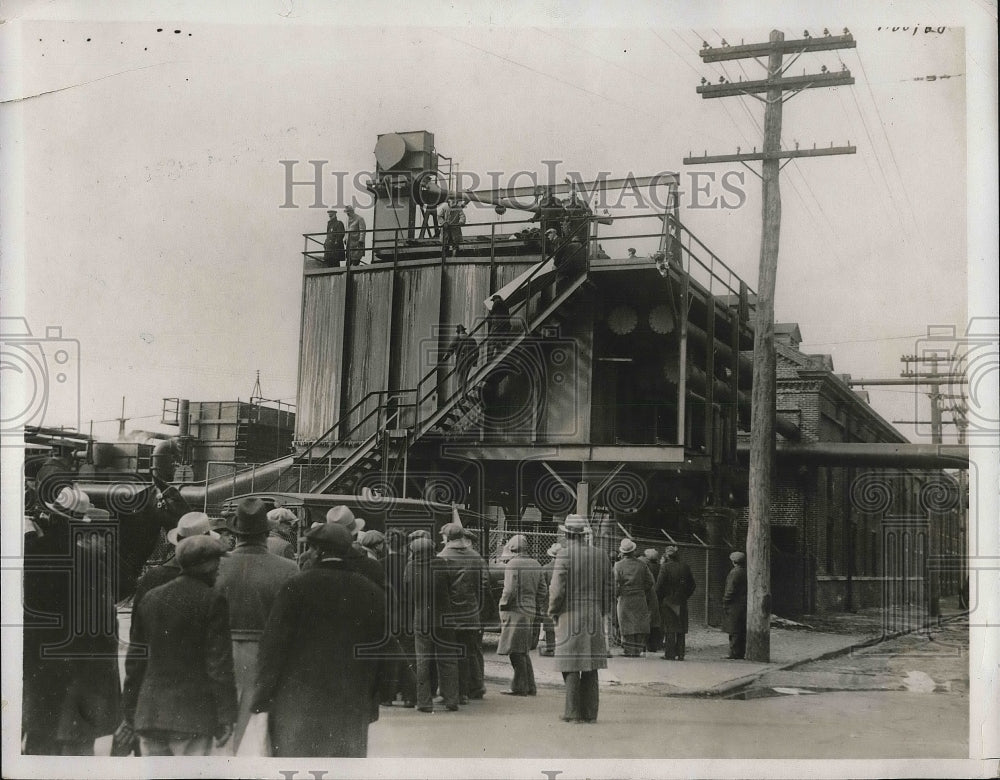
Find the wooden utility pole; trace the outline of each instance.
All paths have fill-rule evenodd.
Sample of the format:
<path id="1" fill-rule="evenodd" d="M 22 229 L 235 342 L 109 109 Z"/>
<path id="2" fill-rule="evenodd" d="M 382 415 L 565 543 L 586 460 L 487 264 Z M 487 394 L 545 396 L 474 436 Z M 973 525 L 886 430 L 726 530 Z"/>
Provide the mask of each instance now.
<path id="1" fill-rule="evenodd" d="M 774 298 L 780 235 L 781 205 L 779 179 L 782 159 L 855 153 L 853 146 L 822 149 L 782 151 L 781 144 L 783 103 L 804 89 L 854 84 L 848 70 L 790 77 L 783 74 L 802 53 L 855 47 L 851 34 L 787 41 L 781 31 L 773 30 L 767 43 L 715 48 L 705 46 L 699 53 L 705 63 L 752 58 L 763 65 L 759 57 L 767 56 L 767 77 L 762 80 L 733 83 L 723 78 L 715 85 L 705 83 L 696 90 L 705 98 L 749 95 L 765 103 L 763 148 L 761 153 L 709 156 L 684 158 L 684 164 L 760 161 L 762 166 L 762 231 L 754 339 L 749 488 L 749 523 L 747 541 L 747 564 L 748 586 L 746 659 L 766 662 L 770 661 L 770 502 L 775 448 L 776 362 L 774 340 Z M 794 55 L 788 66 L 783 66 L 784 54 Z"/>

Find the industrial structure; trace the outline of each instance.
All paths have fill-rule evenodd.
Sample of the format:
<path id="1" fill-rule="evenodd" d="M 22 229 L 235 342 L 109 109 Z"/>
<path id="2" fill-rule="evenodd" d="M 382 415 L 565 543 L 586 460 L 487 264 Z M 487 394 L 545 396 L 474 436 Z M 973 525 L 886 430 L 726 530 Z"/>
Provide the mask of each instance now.
<path id="1" fill-rule="evenodd" d="M 214 449 L 204 470 L 158 471 L 189 504 L 216 513 L 249 492 L 298 508 L 309 521 L 335 495 L 381 525 L 399 516 L 411 521 L 422 504 L 436 525 L 457 513 L 482 532 L 484 553 L 512 530 L 538 532 L 539 544 L 570 511 L 592 518 L 596 541 L 611 548 L 624 533 L 649 543 L 690 545 L 704 600 L 691 611 L 696 619 L 717 623 L 728 550 L 745 542 L 748 480 L 745 445 L 749 428 L 756 293 L 679 220 L 675 179 L 660 180 L 672 195 L 665 210 L 612 218 L 589 209 L 594 193 L 623 185 L 622 181 L 575 182 L 506 190 L 455 191 L 430 132 L 382 134 L 377 140 L 372 228 L 357 238 L 370 254 L 369 263 L 330 264 L 321 234 L 305 235 L 297 402 L 293 438 L 287 442 L 289 416 L 277 420 L 262 449 L 237 444 L 247 410 L 171 405 L 172 420 L 200 439 L 223 422 L 233 455 Z M 772 584 L 776 607 L 788 614 L 869 603 L 857 564 L 840 563 L 837 545 L 859 551 L 868 528 L 844 532 L 858 523 L 857 511 L 816 500 L 816 494 L 841 496 L 849 504 L 851 482 L 871 466 L 939 470 L 967 466 L 967 454 L 909 444 L 824 364 L 798 354 L 797 328 L 777 348 L 782 364 L 775 431 L 779 470 L 776 482 L 775 545 L 790 558 L 776 566 Z M 447 201 L 454 209 L 473 204 L 461 238 L 450 253 L 442 240 L 435 210 Z M 655 244 L 659 250 L 644 259 L 626 251 L 628 245 Z M 106 504 L 110 489 L 96 478 L 87 490 Z M 458 325 L 469 331 L 460 350 Z M 835 584 L 847 564 L 847 583 Z"/>

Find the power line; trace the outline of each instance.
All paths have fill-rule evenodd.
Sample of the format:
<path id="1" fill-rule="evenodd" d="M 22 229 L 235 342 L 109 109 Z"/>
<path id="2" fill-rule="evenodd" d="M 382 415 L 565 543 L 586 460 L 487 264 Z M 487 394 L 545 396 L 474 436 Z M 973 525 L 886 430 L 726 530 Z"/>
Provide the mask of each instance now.
<path id="1" fill-rule="evenodd" d="M 864 65 L 859 52 L 855 51 L 860 66 L 865 80 L 865 84 L 875 110 L 887 144 L 892 162 L 901 183 L 903 194 L 908 206 L 915 227 L 920 231 L 920 226 L 917 221 L 915 212 L 907 189 L 903 183 L 901 172 L 895 155 L 893 146 L 890 139 L 883 119 L 876 100 Z"/>

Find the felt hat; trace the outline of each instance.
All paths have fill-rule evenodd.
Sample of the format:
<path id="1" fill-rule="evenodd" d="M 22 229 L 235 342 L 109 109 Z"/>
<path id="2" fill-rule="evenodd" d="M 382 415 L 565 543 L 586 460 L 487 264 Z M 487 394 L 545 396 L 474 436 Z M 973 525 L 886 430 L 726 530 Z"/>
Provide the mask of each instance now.
<path id="1" fill-rule="evenodd" d="M 344 527 L 352 534 L 356 534 L 364 530 L 366 524 L 364 519 L 356 517 L 353 513 L 350 508 L 344 505 L 339 505 L 331 508 L 326 515 L 326 523 L 335 523 Z"/>
<path id="2" fill-rule="evenodd" d="M 181 569 L 186 571 L 199 564 L 213 559 L 230 556 L 222 541 L 209 535 L 198 535 L 181 539 L 177 546 L 176 553 L 176 560 Z"/>
<path id="3" fill-rule="evenodd" d="M 429 540 L 432 538 L 430 532 L 425 529 L 419 529 L 412 532 L 408 535 L 408 540 L 411 542 L 417 539 L 424 538 Z"/>
<path id="4" fill-rule="evenodd" d="M 730 554 L 729 558 L 733 563 L 740 564 L 745 563 L 746 559 L 746 555 L 742 552 L 738 551 L 735 551 Z"/>
<path id="5" fill-rule="evenodd" d="M 202 512 L 188 512 L 179 519 L 176 527 L 169 530 L 166 534 L 167 541 L 176 547 L 182 539 L 202 535 L 207 535 L 218 540 L 219 535 L 212 530 L 212 522 L 208 515 Z"/>
<path id="6" fill-rule="evenodd" d="M 644 555 L 647 559 L 655 561 L 659 558 L 659 552 L 654 548 L 648 548 L 644 550 Z"/>
<path id="7" fill-rule="evenodd" d="M 623 554 L 631 554 L 636 550 L 636 546 L 635 542 L 630 539 L 626 538 L 620 541 L 619 552 Z"/>
<path id="8" fill-rule="evenodd" d="M 252 497 L 241 500 L 237 506 L 235 515 L 230 519 L 229 528 L 231 532 L 239 536 L 254 536 L 268 533 L 270 529 L 267 516 L 267 506 L 260 498 Z"/>
<path id="9" fill-rule="evenodd" d="M 566 517 L 564 524 L 559 525 L 559 529 L 567 535 L 581 535 L 585 534 L 589 527 L 586 519 L 580 515 L 576 514 L 571 514 Z"/>
<path id="10" fill-rule="evenodd" d="M 70 519 L 83 520 L 87 512 L 91 507 L 89 496 L 83 491 L 76 487 L 70 486 L 65 486 L 60 491 L 53 502 L 45 502 L 47 507 L 54 512 Z"/>
<path id="11" fill-rule="evenodd" d="M 306 536 L 309 543 L 325 552 L 338 556 L 346 556 L 352 553 L 352 536 L 350 532 L 344 525 L 336 523 L 325 523 L 312 528 Z"/>

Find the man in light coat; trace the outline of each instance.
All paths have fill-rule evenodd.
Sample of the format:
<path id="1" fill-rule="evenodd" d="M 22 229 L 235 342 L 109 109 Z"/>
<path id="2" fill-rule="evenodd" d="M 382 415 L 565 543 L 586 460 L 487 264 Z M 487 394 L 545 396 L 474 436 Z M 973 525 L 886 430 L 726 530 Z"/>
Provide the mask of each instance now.
<path id="1" fill-rule="evenodd" d="M 229 607 L 229 620 L 239 707 L 235 731 L 235 745 L 241 741 L 251 712 L 251 701 L 256 677 L 259 642 L 278 591 L 285 582 L 300 572 L 293 561 L 269 552 L 270 514 L 261 500 L 255 497 L 241 500 L 229 526 L 237 541 L 235 548 L 220 564 L 215 589 L 226 597 Z"/>
<path id="2" fill-rule="evenodd" d="M 625 657 L 640 657 L 648 636 L 650 624 L 650 606 L 654 582 L 647 566 L 636 558 L 636 544 L 628 538 L 621 540 L 619 551 L 621 558 L 613 568 L 618 619 Z"/>
<path id="3" fill-rule="evenodd" d="M 539 617 L 544 613 L 547 601 L 547 588 L 541 565 L 533 558 L 528 555 L 528 542 L 525 536 L 518 534 L 511 538 L 506 549 L 511 555 L 505 567 L 503 591 L 499 601 L 501 630 L 497 651 L 497 655 L 508 655 L 514 671 L 511 689 L 507 694 L 518 696 L 535 696 L 537 691 L 529 652 L 537 646 Z"/>
<path id="4" fill-rule="evenodd" d="M 225 745 L 231 737 L 236 716 L 236 691 L 229 631 L 228 605 L 224 596 L 213 589 L 221 557 L 228 555 L 221 542 L 203 534 L 184 539 L 178 544 L 176 555 L 182 575 L 148 593 L 133 616 L 133 632 L 126 660 L 126 680 L 123 693 L 126 725 L 123 730 L 138 733 L 143 756 L 209 755 L 213 734 L 219 747 Z"/>
<path id="5" fill-rule="evenodd" d="M 593 722 L 597 720 L 599 702 L 598 669 L 607 668 L 607 644 L 604 628 L 604 616 L 611 610 L 609 581 L 611 575 L 609 560 L 601 550 L 586 543 L 587 520 L 578 515 L 569 515 L 560 527 L 566 538 L 566 548 L 560 552 L 555 561 L 549 599 L 549 613 L 556 622 L 556 661 L 566 686 L 565 710 L 561 720 L 569 722 Z"/>

